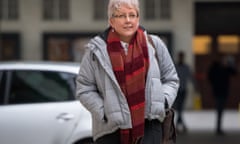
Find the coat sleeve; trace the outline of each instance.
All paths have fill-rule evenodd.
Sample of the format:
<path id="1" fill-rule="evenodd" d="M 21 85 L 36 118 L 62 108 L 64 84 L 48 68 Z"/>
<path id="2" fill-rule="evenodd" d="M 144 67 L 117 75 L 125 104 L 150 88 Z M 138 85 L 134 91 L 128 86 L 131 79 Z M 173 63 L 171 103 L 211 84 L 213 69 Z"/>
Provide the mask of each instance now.
<path id="1" fill-rule="evenodd" d="M 163 89 L 163 94 L 165 98 L 167 101 L 168 106 L 171 107 L 173 104 L 176 98 L 178 89 L 179 87 L 179 79 L 176 70 L 175 66 L 172 59 L 166 46 L 163 42 L 158 36 L 152 35 L 152 38 L 154 43 L 157 50 L 157 55 L 159 63 L 159 66 L 161 74 L 161 78 Z"/>
<path id="2" fill-rule="evenodd" d="M 91 51 L 87 50 L 84 56 L 80 65 L 80 69 L 78 75 L 76 79 L 76 97 L 91 113 L 94 117 L 100 120 L 104 120 L 103 99 L 99 93 L 96 84 L 94 65 L 93 54 Z"/>

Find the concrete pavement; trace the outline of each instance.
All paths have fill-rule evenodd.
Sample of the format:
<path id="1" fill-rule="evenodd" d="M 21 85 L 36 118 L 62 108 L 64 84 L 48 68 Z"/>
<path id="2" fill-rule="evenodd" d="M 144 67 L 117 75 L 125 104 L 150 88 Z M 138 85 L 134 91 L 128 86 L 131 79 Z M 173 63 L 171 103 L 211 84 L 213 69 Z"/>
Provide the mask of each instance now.
<path id="1" fill-rule="evenodd" d="M 223 135 L 219 136 L 215 134 L 215 128 L 216 114 L 214 110 L 200 111 L 192 111 L 188 110 L 184 112 L 184 119 L 188 128 L 188 132 L 184 134 L 182 134 L 178 133 L 177 138 L 177 144 L 239 144 L 240 142 L 240 115 L 239 111 L 235 110 L 227 110 L 224 112 L 223 119 L 223 129 L 225 133 L 225 135 Z"/>
<path id="2" fill-rule="evenodd" d="M 189 130 L 208 130 L 210 131 L 214 129 L 215 127 L 216 118 L 216 114 L 214 110 L 195 111 L 188 110 L 184 112 L 183 117 L 185 121 L 187 126 L 188 126 Z M 233 130 L 240 130 L 240 112 L 236 110 L 225 110 L 223 116 L 223 121 L 222 119 L 223 125 L 222 123 L 223 129 L 232 131 Z"/>
<path id="3" fill-rule="evenodd" d="M 222 136 L 218 136 L 214 133 L 210 131 L 192 131 L 185 134 L 181 134 L 177 136 L 177 144 L 239 144 L 240 142 L 240 131 L 227 131 L 225 135 Z"/>

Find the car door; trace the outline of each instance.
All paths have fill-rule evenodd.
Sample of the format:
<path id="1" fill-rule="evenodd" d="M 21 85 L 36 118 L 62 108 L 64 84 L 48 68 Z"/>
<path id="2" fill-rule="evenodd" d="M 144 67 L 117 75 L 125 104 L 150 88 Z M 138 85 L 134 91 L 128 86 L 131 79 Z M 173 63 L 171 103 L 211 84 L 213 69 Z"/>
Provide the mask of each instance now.
<path id="1" fill-rule="evenodd" d="M 67 73 L 43 71 L 17 70 L 19 71 L 8 71 L 5 77 L 9 79 L 5 83 L 5 90 L 8 89 L 5 93 L 4 104 L 0 108 L 0 143 L 7 144 L 12 144 L 16 143 L 21 144 L 64 144 L 70 136 L 75 127 L 80 115 L 79 102 L 75 101 L 73 96 L 74 94 L 74 77 L 75 75 Z"/>

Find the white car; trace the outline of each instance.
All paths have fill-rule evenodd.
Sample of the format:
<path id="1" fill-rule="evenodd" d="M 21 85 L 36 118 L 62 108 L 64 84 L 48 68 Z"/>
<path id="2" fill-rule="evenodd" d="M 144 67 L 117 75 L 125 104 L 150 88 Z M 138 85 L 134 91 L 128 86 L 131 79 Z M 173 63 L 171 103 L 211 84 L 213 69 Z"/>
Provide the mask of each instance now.
<path id="1" fill-rule="evenodd" d="M 45 62 L 1 62 L 0 65 L 0 144 L 92 144 L 91 119 L 90 113 L 83 107 L 79 101 L 75 99 L 75 79 L 80 67 L 79 63 Z"/>

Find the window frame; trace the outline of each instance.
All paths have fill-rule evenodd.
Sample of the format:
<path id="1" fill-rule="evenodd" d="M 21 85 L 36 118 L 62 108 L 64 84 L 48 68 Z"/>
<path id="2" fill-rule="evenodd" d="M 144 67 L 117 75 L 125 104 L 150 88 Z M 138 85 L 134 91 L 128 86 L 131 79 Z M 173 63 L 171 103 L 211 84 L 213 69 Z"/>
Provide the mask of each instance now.
<path id="1" fill-rule="evenodd" d="M 0 20 L 18 20 L 19 18 L 19 1 L 17 0 L 0 0 Z"/>
<path id="2" fill-rule="evenodd" d="M 172 16 L 171 17 L 172 13 L 172 1 L 170 0 L 145 0 L 144 7 L 145 10 L 144 17 L 146 20 L 170 20 Z"/>
<path id="3" fill-rule="evenodd" d="M 48 21 L 53 21 L 58 20 L 65 21 L 70 19 L 70 0 L 42 0 L 42 16 L 43 20 Z"/>
<path id="4" fill-rule="evenodd" d="M 108 12 L 108 0 L 100 0 L 102 1 L 98 0 L 94 0 L 93 5 L 93 19 L 96 20 L 106 20 L 108 17 L 107 10 Z M 100 5 L 102 6 L 99 6 Z"/>

